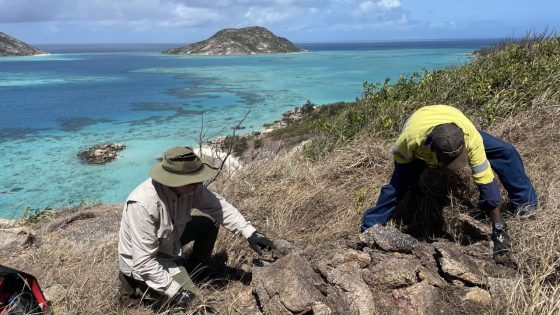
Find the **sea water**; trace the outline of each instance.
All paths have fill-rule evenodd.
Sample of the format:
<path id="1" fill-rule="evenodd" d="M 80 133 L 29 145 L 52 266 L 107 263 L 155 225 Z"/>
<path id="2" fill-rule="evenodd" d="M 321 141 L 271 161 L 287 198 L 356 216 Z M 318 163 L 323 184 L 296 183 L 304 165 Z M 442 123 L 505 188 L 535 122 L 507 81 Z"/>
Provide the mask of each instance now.
<path id="1" fill-rule="evenodd" d="M 3 172 L 0 187 L 0 217 L 9 218 L 20 216 L 26 207 L 37 209 L 48 207 L 57 208 L 95 201 L 106 203 L 122 202 L 133 188 L 148 176 L 148 172 L 167 147 L 193 145 L 202 127 L 208 136 L 229 135 L 236 124 L 248 113 L 243 132 L 260 131 L 263 124 L 279 119 L 283 113 L 309 101 L 318 104 L 355 100 L 361 96 L 363 81 L 375 82 L 424 69 L 430 70 L 468 62 L 471 51 L 491 44 L 495 41 L 439 41 L 433 42 L 303 44 L 306 53 L 241 56 L 169 56 L 158 53 L 165 47 L 145 46 L 119 46 L 113 50 L 108 46 L 60 46 L 57 53 L 44 56 L 0 58 L 0 168 Z M 87 165 L 76 155 L 81 151 L 98 143 L 123 143 L 127 146 L 118 159 L 105 165 Z M 57 46 L 41 48 L 57 52 Z"/>

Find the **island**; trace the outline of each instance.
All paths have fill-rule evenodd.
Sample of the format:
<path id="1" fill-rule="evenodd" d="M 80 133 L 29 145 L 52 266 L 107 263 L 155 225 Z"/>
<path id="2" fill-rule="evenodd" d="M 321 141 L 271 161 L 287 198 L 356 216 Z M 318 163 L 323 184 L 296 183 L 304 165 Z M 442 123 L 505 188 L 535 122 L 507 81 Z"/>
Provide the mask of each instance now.
<path id="1" fill-rule="evenodd" d="M 178 55 L 182 54 L 189 55 L 242 55 L 263 54 L 286 53 L 301 52 L 306 51 L 285 38 L 276 36 L 266 28 L 257 26 L 236 29 L 231 28 L 220 30 L 208 39 L 181 47 L 165 50 L 162 54 L 169 54 Z"/>
<path id="2" fill-rule="evenodd" d="M 126 145 L 117 143 L 107 143 L 105 144 L 100 144 L 96 145 L 78 153 L 78 156 L 82 158 L 86 163 L 91 164 L 104 164 L 110 162 L 114 160 L 118 157 L 118 152 L 124 150 L 126 147 Z"/>
<path id="3" fill-rule="evenodd" d="M 26 56 L 44 54 L 48 53 L 44 51 L 31 46 L 23 42 L 4 33 L 0 32 L 0 56 Z"/>

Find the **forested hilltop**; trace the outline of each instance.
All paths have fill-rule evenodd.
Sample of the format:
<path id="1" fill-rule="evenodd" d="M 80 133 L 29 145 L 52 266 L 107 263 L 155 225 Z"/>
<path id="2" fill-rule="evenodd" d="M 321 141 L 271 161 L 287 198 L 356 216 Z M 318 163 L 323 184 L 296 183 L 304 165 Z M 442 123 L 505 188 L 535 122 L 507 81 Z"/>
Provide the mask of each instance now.
<path id="1" fill-rule="evenodd" d="M 560 40 L 556 35 L 532 37 L 478 52 L 468 64 L 440 70 L 403 75 L 398 80 L 364 84 L 363 95 L 355 102 L 315 108 L 309 103 L 300 113 L 305 117 L 269 133 L 229 139 L 235 143 L 244 142 L 245 167 L 233 173 L 225 172 L 211 187 L 239 208 L 242 213 L 271 238 L 280 240 L 281 249 L 268 257 L 257 257 L 241 237 L 220 231 L 215 259 L 246 272 L 248 281 L 226 280 L 226 284 L 218 286 L 209 282 L 200 284 L 205 298 L 192 308 L 193 312 L 208 303 L 220 314 L 553 314 L 560 313 L 560 171 L 557 162 L 560 150 Z M 513 243 L 511 265 L 496 265 L 492 259 L 489 221 L 476 210 L 477 192 L 467 172 L 455 175 L 426 173 L 422 183 L 427 199 L 435 202 L 419 204 L 407 199 L 397 211 L 402 220 L 395 223 L 393 233 L 405 233 L 406 243 L 393 247 L 382 244 L 364 244 L 358 240 L 360 222 L 364 209 L 375 202 L 381 186 L 387 182 L 392 170 L 390 147 L 404 118 L 419 107 L 431 104 L 447 104 L 460 108 L 480 127 L 515 145 L 522 156 L 528 174 L 538 191 L 540 204 L 537 216 L 529 220 L 506 217 Z M 151 310 L 142 306 L 126 308 L 117 303 L 117 236 L 121 205 L 96 205 L 55 214 L 45 213 L 27 216 L 17 225 L 31 237 L 24 247 L 14 242 L 1 263 L 35 274 L 53 300 L 56 313 L 88 313 L 151 314 Z M 411 220 L 426 229 L 411 229 Z M 433 220 L 435 212 L 442 220 Z"/>

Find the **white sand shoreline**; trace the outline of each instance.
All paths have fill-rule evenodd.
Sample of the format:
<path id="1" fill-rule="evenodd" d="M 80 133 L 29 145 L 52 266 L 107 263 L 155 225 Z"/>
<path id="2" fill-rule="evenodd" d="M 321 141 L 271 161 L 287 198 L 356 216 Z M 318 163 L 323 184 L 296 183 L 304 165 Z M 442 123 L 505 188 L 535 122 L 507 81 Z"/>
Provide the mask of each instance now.
<path id="1" fill-rule="evenodd" d="M 227 157 L 227 152 L 225 152 L 207 145 L 201 147 L 198 153 L 203 156 L 205 156 L 216 159 L 222 160 L 226 158 L 224 165 L 228 170 L 232 171 L 236 171 L 243 168 L 243 165 L 240 160 L 231 154 Z"/>

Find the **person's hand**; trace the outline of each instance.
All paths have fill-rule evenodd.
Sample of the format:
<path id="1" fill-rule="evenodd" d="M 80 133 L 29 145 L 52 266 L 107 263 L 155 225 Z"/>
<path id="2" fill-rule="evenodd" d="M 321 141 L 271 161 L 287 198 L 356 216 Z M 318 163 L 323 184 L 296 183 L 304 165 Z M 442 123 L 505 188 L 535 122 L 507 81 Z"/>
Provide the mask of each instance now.
<path id="1" fill-rule="evenodd" d="M 189 291 L 182 289 L 180 289 L 178 293 L 172 298 L 171 298 L 169 302 L 169 306 L 175 308 L 187 309 L 191 303 L 196 297 L 197 296 L 193 293 Z"/>
<path id="2" fill-rule="evenodd" d="M 494 245 L 493 252 L 493 257 L 496 263 L 505 264 L 509 258 L 509 252 L 511 248 L 511 241 L 508 233 L 506 224 L 502 222 L 493 223 L 492 240 Z"/>
<path id="3" fill-rule="evenodd" d="M 255 231 L 248 239 L 249 244 L 252 249 L 260 255 L 262 255 L 262 250 L 264 249 L 268 250 L 275 249 L 275 246 L 271 240 L 269 239 L 263 234 L 257 231 Z"/>

